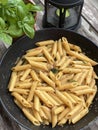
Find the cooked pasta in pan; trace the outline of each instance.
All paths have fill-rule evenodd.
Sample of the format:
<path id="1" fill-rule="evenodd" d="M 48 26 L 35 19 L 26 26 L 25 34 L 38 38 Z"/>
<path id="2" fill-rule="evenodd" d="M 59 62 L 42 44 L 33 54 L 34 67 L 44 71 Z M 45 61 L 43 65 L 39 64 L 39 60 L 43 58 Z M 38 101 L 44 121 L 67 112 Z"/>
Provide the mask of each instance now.
<path id="1" fill-rule="evenodd" d="M 80 47 L 71 43 L 69 43 L 67 39 L 65 37 L 61 37 L 63 38 L 56 40 L 58 41 L 50 40 L 38 42 L 36 43 L 37 47 L 33 49 L 27 50 L 26 54 L 22 56 L 17 64 L 12 68 L 12 72 L 9 83 L 8 88 L 14 98 L 15 103 L 17 104 L 24 114 L 33 124 L 38 126 L 42 124 L 47 125 L 52 124 L 52 127 L 56 127 L 54 126 L 59 125 L 61 126 L 67 123 L 71 123 L 75 124 L 77 122 L 86 115 L 89 111 L 89 107 L 92 103 L 97 91 L 96 81 L 97 77 L 97 76 L 94 70 L 93 66 L 97 65 L 98 63 L 85 55 L 82 51 Z"/>

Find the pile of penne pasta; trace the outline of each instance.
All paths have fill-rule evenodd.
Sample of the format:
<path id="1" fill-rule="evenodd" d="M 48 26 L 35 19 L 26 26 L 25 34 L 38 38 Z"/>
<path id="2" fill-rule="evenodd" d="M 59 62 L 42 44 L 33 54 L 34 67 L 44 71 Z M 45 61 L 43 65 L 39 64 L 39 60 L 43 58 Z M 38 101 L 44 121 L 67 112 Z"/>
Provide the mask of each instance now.
<path id="1" fill-rule="evenodd" d="M 65 37 L 62 37 L 62 38 L 56 41 L 52 40 L 48 40 L 39 42 L 36 43 L 37 47 L 29 50 L 27 50 L 26 54 L 22 56 L 22 57 L 12 69 L 12 72 L 8 87 L 9 90 L 14 98 L 15 103 L 20 107 L 24 114 L 33 124 L 38 126 L 42 124 L 47 125 L 51 124 L 53 128 L 57 125 L 63 126 L 66 122 L 75 124 L 78 121 L 83 117 L 89 112 L 89 107 L 93 100 L 97 91 L 96 81 L 97 77 L 96 73 L 94 71 L 93 65 L 94 67 L 98 63 L 88 57 L 84 54 L 79 46 L 69 43 Z"/>

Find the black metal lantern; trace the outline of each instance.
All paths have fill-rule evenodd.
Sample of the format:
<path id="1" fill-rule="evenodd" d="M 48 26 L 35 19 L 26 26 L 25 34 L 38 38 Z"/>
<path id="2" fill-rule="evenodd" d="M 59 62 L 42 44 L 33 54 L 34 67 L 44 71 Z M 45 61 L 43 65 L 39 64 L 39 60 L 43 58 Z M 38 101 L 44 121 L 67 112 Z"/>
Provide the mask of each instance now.
<path id="1" fill-rule="evenodd" d="M 74 30 L 78 28 L 81 22 L 81 13 L 84 1 L 85 0 L 45 0 L 45 12 L 43 18 L 43 27 L 56 27 L 68 29 Z"/>

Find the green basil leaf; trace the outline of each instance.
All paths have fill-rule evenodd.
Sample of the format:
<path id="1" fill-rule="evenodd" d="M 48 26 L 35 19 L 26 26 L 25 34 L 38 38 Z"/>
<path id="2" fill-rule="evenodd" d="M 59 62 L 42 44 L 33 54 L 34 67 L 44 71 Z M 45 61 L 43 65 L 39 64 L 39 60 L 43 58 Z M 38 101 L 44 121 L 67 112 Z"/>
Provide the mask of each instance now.
<path id="1" fill-rule="evenodd" d="M 29 37 L 32 39 L 33 38 L 35 33 L 34 29 L 27 24 L 25 22 L 23 29 L 24 33 Z"/>
<path id="2" fill-rule="evenodd" d="M 14 10 L 10 8 L 11 9 L 7 9 L 6 11 L 6 15 L 14 18 L 16 17 L 16 14 Z"/>
<path id="3" fill-rule="evenodd" d="M 35 12 L 40 11 L 42 10 L 40 6 L 34 5 L 30 3 L 29 2 L 26 6 L 26 7 L 28 10 L 29 11 Z"/>
<path id="4" fill-rule="evenodd" d="M 22 6 L 18 6 L 17 9 L 17 17 L 18 15 L 19 19 L 23 19 L 27 14 L 26 8 L 25 10 Z"/>
<path id="5" fill-rule="evenodd" d="M 35 20 L 32 14 L 30 13 L 28 16 L 24 17 L 23 22 L 24 23 L 26 23 L 32 26 L 35 24 Z"/>
<path id="6" fill-rule="evenodd" d="M 0 17 L 0 30 L 1 28 L 4 29 L 6 25 L 4 20 Z"/>
<path id="7" fill-rule="evenodd" d="M 12 26 L 11 24 L 7 31 L 7 33 L 8 33 L 14 38 L 19 37 L 23 35 L 23 31 L 21 27 L 20 29 L 16 24 L 12 24 Z"/>
<path id="8" fill-rule="evenodd" d="M 10 46 L 12 43 L 12 37 L 9 35 L 5 33 L 0 33 L 0 40 L 4 42 L 5 44 L 9 44 Z"/>

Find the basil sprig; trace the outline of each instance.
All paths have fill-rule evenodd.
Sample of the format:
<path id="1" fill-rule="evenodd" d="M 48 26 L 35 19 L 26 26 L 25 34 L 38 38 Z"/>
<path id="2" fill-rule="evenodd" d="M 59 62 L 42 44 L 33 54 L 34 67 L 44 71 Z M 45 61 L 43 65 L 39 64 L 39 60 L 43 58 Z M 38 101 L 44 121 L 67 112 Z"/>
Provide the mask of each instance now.
<path id="1" fill-rule="evenodd" d="M 36 5 L 30 4 L 32 3 L 27 3 L 27 4 L 22 0 L 1 0 L 0 3 L 0 40 L 7 44 L 12 44 L 13 38 L 16 38 L 22 36 L 24 34 L 26 34 L 28 37 L 33 38 L 35 33 L 34 29 L 35 19 L 35 14 L 36 12 L 41 10 L 41 7 L 40 7 Z"/>

